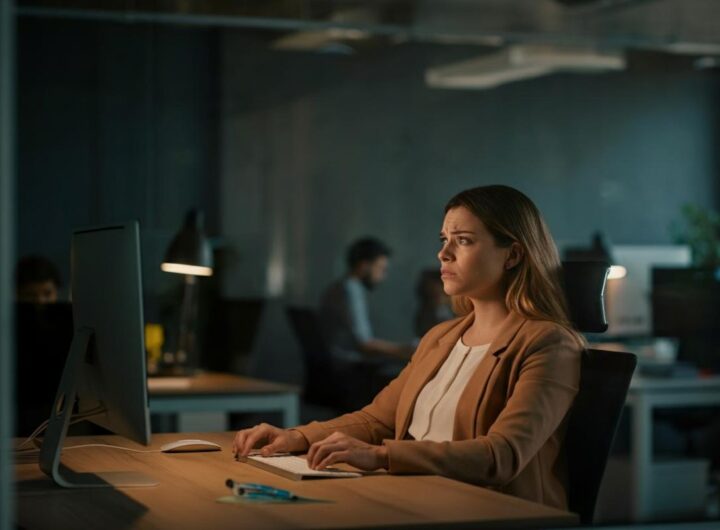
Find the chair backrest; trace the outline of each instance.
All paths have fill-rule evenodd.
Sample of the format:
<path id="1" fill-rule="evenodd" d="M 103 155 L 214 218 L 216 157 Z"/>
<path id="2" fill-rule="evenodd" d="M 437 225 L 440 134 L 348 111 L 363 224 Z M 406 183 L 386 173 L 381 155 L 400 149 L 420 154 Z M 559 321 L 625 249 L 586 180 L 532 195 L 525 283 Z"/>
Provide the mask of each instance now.
<path id="1" fill-rule="evenodd" d="M 318 316 L 314 310 L 308 307 L 288 306 L 285 310 L 293 329 L 299 342 L 304 355 L 307 355 L 308 360 L 314 363 L 321 361 L 327 361 L 331 359 L 331 355 L 323 337 Z"/>
<path id="2" fill-rule="evenodd" d="M 332 356 L 323 336 L 319 319 L 314 309 L 296 306 L 286 306 L 286 313 L 292 328 L 299 342 L 304 362 L 305 374 L 304 396 L 306 400 L 320 404 L 331 404 L 334 397 L 332 390 L 333 372 L 333 361 Z"/>
<path id="3" fill-rule="evenodd" d="M 568 467 L 568 501 L 570 510 L 578 513 L 581 523 L 591 525 L 600 486 L 632 376 L 637 363 L 636 355 L 629 353 L 590 349 L 583 352 L 579 390 L 570 413 L 566 436 L 566 451 Z M 604 293 L 610 265 L 605 261 L 564 261 L 562 271 L 563 281 L 571 321 L 579 331 L 597 333 L 606 331 L 608 326 L 604 306 Z"/>
<path id="4" fill-rule="evenodd" d="M 596 333 L 606 331 L 608 327 L 604 305 L 604 294 L 609 267 L 608 263 L 603 261 L 563 261 L 562 266 L 562 277 L 571 321 L 579 331 Z"/>
<path id="5" fill-rule="evenodd" d="M 566 446 L 569 486 L 568 497 L 569 509 L 579 515 L 582 524 L 591 524 L 602 478 L 630 383 L 637 361 L 636 355 L 629 353 L 589 349 L 583 353 L 579 391 L 571 410 L 566 436 Z"/>
<path id="6" fill-rule="evenodd" d="M 261 319 L 266 305 L 266 300 L 261 298 L 218 298 L 209 303 L 206 330 L 200 337 L 202 347 L 200 359 L 202 363 L 202 367 L 209 370 L 226 372 L 232 371 L 234 363 L 237 359 L 246 358 L 251 354 L 257 337 Z"/>

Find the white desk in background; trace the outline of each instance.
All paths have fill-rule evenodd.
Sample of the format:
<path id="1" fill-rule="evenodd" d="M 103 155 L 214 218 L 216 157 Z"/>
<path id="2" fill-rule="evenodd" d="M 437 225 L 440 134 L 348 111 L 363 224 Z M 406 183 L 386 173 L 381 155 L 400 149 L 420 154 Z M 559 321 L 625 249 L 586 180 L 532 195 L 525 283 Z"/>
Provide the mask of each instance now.
<path id="1" fill-rule="evenodd" d="M 640 376 L 636 375 L 631 382 L 626 403 L 631 409 L 631 443 L 632 491 L 631 515 L 632 521 L 646 521 L 654 518 L 654 510 L 652 494 L 653 436 L 653 411 L 662 408 L 701 407 L 720 406 L 720 376 L 705 377 L 669 378 Z"/>
<path id="2" fill-rule="evenodd" d="M 235 413 L 282 412 L 282 426 L 289 427 L 299 424 L 299 388 L 295 386 L 230 374 L 216 373 L 202 373 L 188 377 L 148 377 L 149 406 L 151 414 L 178 414 L 177 431 L 182 432 L 202 430 L 211 430 L 222 431 L 227 429 L 227 414 Z M 214 429 L 197 429 L 198 425 L 214 427 Z"/>

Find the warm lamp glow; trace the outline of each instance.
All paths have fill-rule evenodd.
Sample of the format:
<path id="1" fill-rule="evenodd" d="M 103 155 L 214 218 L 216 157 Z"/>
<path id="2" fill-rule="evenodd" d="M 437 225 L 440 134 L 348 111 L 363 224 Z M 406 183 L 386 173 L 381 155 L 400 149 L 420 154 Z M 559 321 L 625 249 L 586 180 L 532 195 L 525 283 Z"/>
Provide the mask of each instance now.
<path id="1" fill-rule="evenodd" d="M 166 272 L 174 273 L 197 276 L 212 276 L 213 272 L 212 268 L 208 267 L 198 266 L 176 263 L 161 263 L 161 269 Z"/>
<path id="2" fill-rule="evenodd" d="M 627 276 L 627 269 L 623 266 L 617 265 L 612 265 L 608 273 L 607 280 L 611 280 L 621 279 Z"/>

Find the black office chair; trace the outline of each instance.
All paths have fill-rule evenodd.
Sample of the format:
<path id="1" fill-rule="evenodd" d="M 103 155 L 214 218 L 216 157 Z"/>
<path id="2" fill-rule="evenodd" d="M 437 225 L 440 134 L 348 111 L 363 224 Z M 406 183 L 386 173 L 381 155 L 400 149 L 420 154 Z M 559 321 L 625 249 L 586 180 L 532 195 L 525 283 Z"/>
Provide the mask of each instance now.
<path id="1" fill-rule="evenodd" d="M 201 335 L 202 341 L 202 346 L 199 360 L 202 368 L 213 371 L 226 372 L 233 371 L 237 359 L 247 359 L 250 355 L 257 337 L 261 318 L 265 308 L 266 300 L 261 298 L 245 298 L 241 299 L 215 298 L 208 302 L 208 314 L 213 316 L 207 319 L 207 325 L 205 333 Z"/>
<path id="2" fill-rule="evenodd" d="M 610 265 L 604 261 L 563 261 L 562 266 L 562 276 L 570 317 L 577 330 L 588 333 L 600 333 L 606 331 L 608 327 L 604 305 L 604 292 Z"/>
<path id="3" fill-rule="evenodd" d="M 323 339 L 318 319 L 314 311 L 310 308 L 287 306 L 286 313 L 300 346 L 303 357 L 305 373 L 303 396 L 307 402 L 324 406 L 333 406 L 337 405 L 336 387 L 333 383 L 332 379 L 334 375 L 332 356 Z"/>
<path id="4" fill-rule="evenodd" d="M 381 364 L 372 360 L 350 361 L 340 361 L 333 357 L 326 343 L 321 329 L 320 322 L 315 310 L 307 307 L 287 306 L 286 313 L 299 343 L 303 357 L 305 372 L 305 380 L 303 390 L 303 399 L 308 403 L 331 408 L 338 414 L 356 410 L 369 403 L 375 395 L 377 374 Z"/>
<path id="5" fill-rule="evenodd" d="M 628 389 L 637 361 L 636 356 L 630 353 L 588 349 L 583 353 L 579 391 L 572 408 L 566 435 L 566 448 L 569 484 L 568 501 L 570 510 L 577 513 L 582 524 L 591 524 L 600 486 Z"/>
<path id="6" fill-rule="evenodd" d="M 568 508 L 579 515 L 581 523 L 587 525 L 592 523 L 599 490 L 633 373 L 637 363 L 637 357 L 631 353 L 589 349 L 583 352 L 579 390 L 571 410 L 566 435 L 566 451 L 568 467 Z M 581 332 L 602 332 L 608 328 L 603 305 L 604 291 L 608 268 L 607 262 L 564 262 L 563 267 L 563 277 L 571 319 Z"/>

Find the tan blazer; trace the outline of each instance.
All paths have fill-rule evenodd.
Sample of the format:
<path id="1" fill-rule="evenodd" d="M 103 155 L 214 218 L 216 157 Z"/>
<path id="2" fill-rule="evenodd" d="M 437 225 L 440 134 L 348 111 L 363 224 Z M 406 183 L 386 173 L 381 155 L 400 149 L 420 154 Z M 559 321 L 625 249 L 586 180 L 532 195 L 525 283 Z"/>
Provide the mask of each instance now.
<path id="1" fill-rule="evenodd" d="M 424 336 L 410 362 L 396 378 L 376 396 L 371 404 L 358 411 L 324 422 L 314 422 L 297 428 L 312 444 L 338 430 L 370 443 L 385 445 L 388 450 L 390 474 L 435 474 L 496 489 L 523 498 L 563 509 L 567 508 L 566 473 L 563 446 L 566 415 L 578 390 L 580 371 L 581 347 L 570 332 L 549 321 L 528 320 L 516 313 L 511 313 L 502 324 L 498 334 L 461 395 L 457 405 L 452 442 L 413 441 L 408 432 L 416 400 L 423 387 L 433 378 L 462 334 L 473 322 L 472 314 L 437 325 Z"/>

